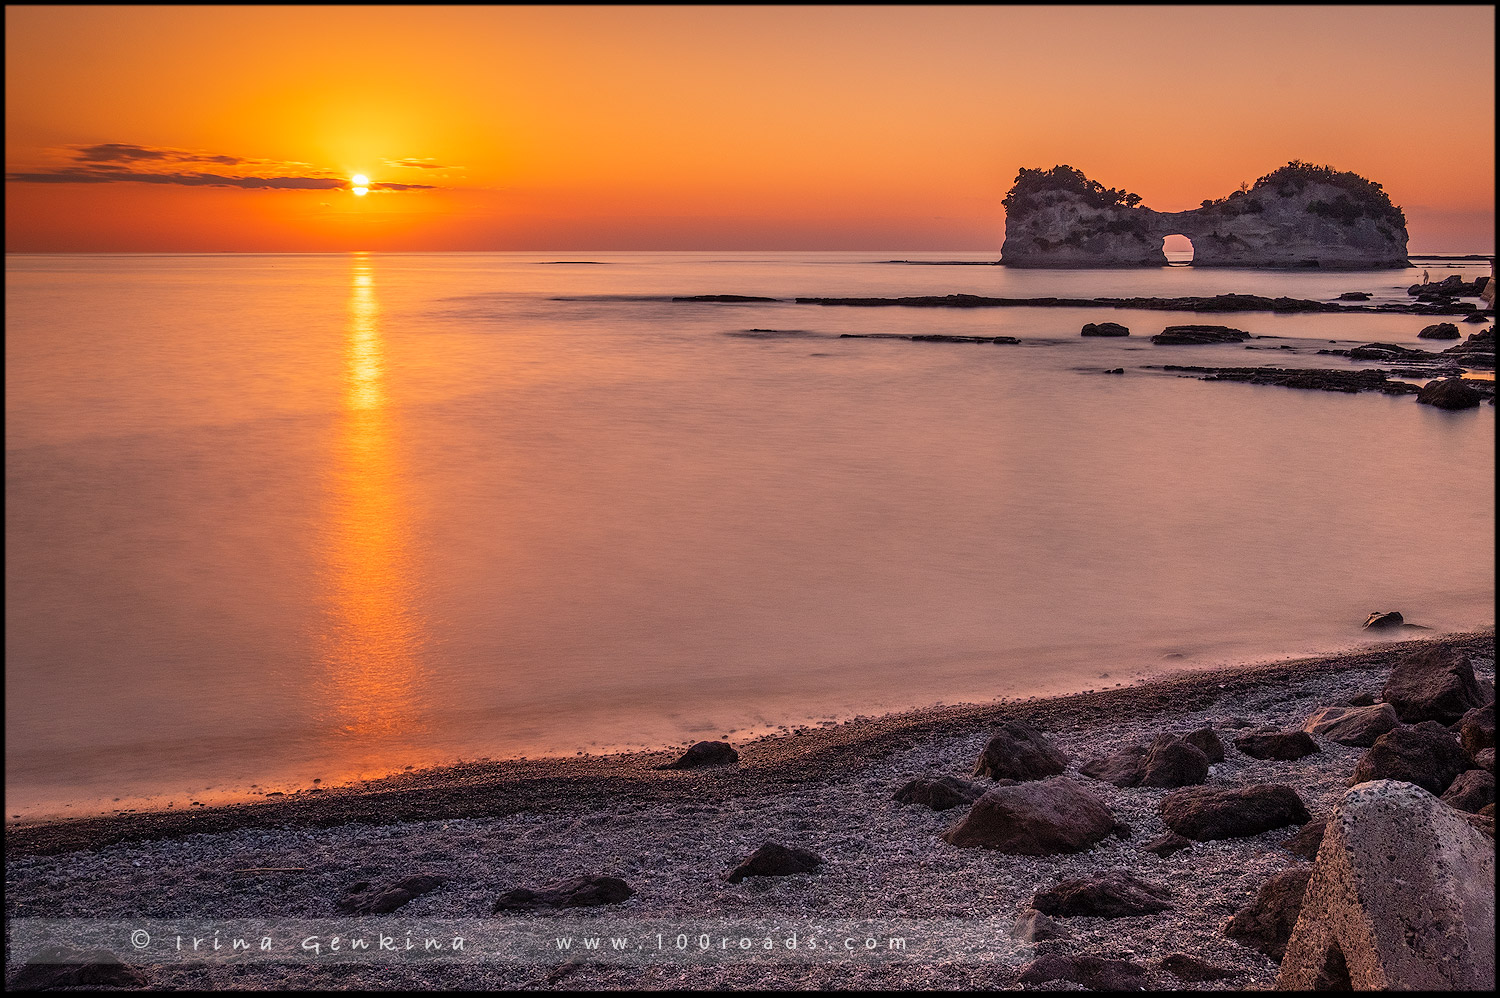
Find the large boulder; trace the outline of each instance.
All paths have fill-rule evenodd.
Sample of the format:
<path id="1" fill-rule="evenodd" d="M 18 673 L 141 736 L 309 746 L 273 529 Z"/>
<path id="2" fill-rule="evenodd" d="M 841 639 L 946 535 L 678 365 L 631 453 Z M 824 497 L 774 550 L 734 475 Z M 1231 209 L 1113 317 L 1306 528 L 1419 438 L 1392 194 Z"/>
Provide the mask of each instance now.
<path id="1" fill-rule="evenodd" d="M 1035 728 L 1021 721 L 1005 721 L 992 737 L 977 760 L 974 776 L 987 776 L 996 780 L 1007 778 L 1019 781 L 1037 780 L 1060 774 L 1067 768 L 1068 757 L 1056 748 Z"/>
<path id="2" fill-rule="evenodd" d="M 1194 787 L 1173 791 L 1162 799 L 1160 807 L 1164 822 L 1175 832 L 1198 841 L 1256 835 L 1272 829 L 1310 821 L 1310 815 L 1292 787 L 1274 784 L 1254 784 L 1246 786 L 1229 788 Z"/>
<path id="3" fill-rule="evenodd" d="M 1069 777 L 1059 777 L 1038 782 L 992 788 L 975 802 L 966 816 L 946 831 L 941 838 L 954 846 L 986 848 L 1017 855 L 1042 855 L 1077 852 L 1090 847 L 1111 833 L 1119 833 L 1121 827 L 1105 804 Z"/>
<path id="4" fill-rule="evenodd" d="M 924 805 L 936 811 L 947 810 L 957 806 L 971 804 L 983 794 L 983 788 L 964 780 L 949 776 L 941 776 L 933 778 L 914 778 L 902 786 L 894 795 L 894 800 L 899 803 Z"/>
<path id="5" fill-rule="evenodd" d="M 1087 337 L 1122 337 L 1129 336 L 1130 330 L 1123 325 L 1107 321 L 1099 323 L 1087 323 L 1082 327 L 1081 335 Z"/>
<path id="6" fill-rule="evenodd" d="M 1032 906 L 1045 914 L 1057 917 L 1085 916 L 1090 917 L 1117 918 L 1157 913 L 1170 907 L 1171 892 L 1164 886 L 1142 880 L 1124 871 L 1115 870 L 1101 874 L 1063 880 L 1054 886 L 1037 892 L 1033 897 Z"/>
<path id="7" fill-rule="evenodd" d="M 1415 784 L 1435 795 L 1444 793 L 1459 774 L 1471 767 L 1471 761 L 1451 732 L 1436 722 L 1425 721 L 1417 725 L 1402 725 L 1380 736 L 1360 760 L 1350 781 L 1351 785 L 1378 780 L 1394 780 Z"/>
<path id="8" fill-rule="evenodd" d="M 1467 655 L 1461 651 L 1432 648 L 1407 656 L 1396 665 L 1384 686 L 1383 699 L 1392 706 L 1401 720 L 1408 723 L 1432 720 L 1447 724 L 1460 720 L 1466 712 L 1487 702 L 1489 698 L 1483 696 Z"/>
<path id="9" fill-rule="evenodd" d="M 1210 762 L 1205 752 L 1181 737 L 1163 734 L 1154 741 L 1143 761 L 1140 786 L 1164 788 L 1180 787 L 1204 783 L 1208 775 Z"/>
<path id="10" fill-rule="evenodd" d="M 1300 866 L 1278 873 L 1262 886 L 1253 900 L 1238 911 L 1224 927 L 1224 934 L 1245 946 L 1257 949 L 1275 961 L 1281 959 L 1291 936 L 1303 901 L 1303 896 L 1312 872 L 1311 866 Z"/>
<path id="11" fill-rule="evenodd" d="M 1328 707 L 1318 710 L 1305 721 L 1303 727 L 1304 731 L 1344 745 L 1368 748 L 1381 735 L 1397 726 L 1400 722 L 1392 705 L 1383 703 L 1364 707 Z"/>
<path id="12" fill-rule="evenodd" d="M 1465 713 L 1459 723 L 1459 734 L 1461 743 L 1465 750 L 1475 757 L 1483 749 L 1495 747 L 1495 718 L 1494 703 L 1492 702 L 1482 707 L 1477 707 Z"/>
<path id="13" fill-rule="evenodd" d="M 1391 781 L 1377 781 L 1352 788 L 1335 809 L 1276 981 L 1278 990 L 1493 990 L 1495 986 L 1495 849 L 1493 840 L 1469 825 L 1463 816 L 1415 786 Z"/>
<path id="14" fill-rule="evenodd" d="M 1287 732 L 1279 731 L 1260 731 L 1236 737 L 1233 744 L 1242 752 L 1255 758 L 1267 760 L 1292 761 L 1321 751 L 1309 735 L 1304 731 Z"/>
<path id="15" fill-rule="evenodd" d="M 1091 990 L 1112 991 L 1140 991 L 1149 985 L 1149 975 L 1146 969 L 1130 961 L 1095 956 L 1049 953 L 1035 959 L 1023 968 L 1018 980 L 1020 984 L 1034 985 L 1059 980 L 1071 982 Z"/>
<path id="16" fill-rule="evenodd" d="M 1437 339 L 1458 339 L 1461 335 L 1459 328 L 1454 323 L 1442 322 L 1424 327 L 1418 334 L 1418 338 Z"/>
<path id="17" fill-rule="evenodd" d="M 605 876 L 580 876 L 567 879 L 552 886 L 538 889 L 518 888 L 503 893 L 493 905 L 492 913 L 507 911 L 527 911 L 545 907 L 556 908 L 591 907 L 624 902 L 635 893 L 622 879 Z"/>
<path id="18" fill-rule="evenodd" d="M 739 883 L 749 876 L 783 876 L 814 872 L 823 862 L 821 857 L 805 849 L 784 846 L 773 842 L 766 842 L 738 864 L 726 879 L 731 883 Z"/>
<path id="19" fill-rule="evenodd" d="M 1418 402 L 1447 410 L 1460 410 L 1480 407 L 1485 397 L 1460 376 L 1432 381 L 1422 387 L 1416 397 Z"/>
<path id="20" fill-rule="evenodd" d="M 1190 732 L 1182 736 L 1184 741 L 1196 747 L 1205 754 L 1210 764 L 1223 762 L 1225 757 L 1223 744 L 1215 732 L 1209 727 L 1204 727 Z"/>
<path id="21" fill-rule="evenodd" d="M 1461 811 L 1477 813 L 1488 805 L 1492 805 L 1496 799 L 1496 783 L 1494 775 L 1482 769 L 1470 769 L 1459 775 L 1442 795 L 1441 801 Z"/>

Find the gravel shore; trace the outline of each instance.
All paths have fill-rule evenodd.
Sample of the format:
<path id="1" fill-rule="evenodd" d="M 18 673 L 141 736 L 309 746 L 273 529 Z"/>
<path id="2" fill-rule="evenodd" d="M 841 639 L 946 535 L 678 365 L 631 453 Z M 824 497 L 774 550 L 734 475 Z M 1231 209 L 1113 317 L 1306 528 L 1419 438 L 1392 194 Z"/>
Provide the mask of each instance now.
<path id="1" fill-rule="evenodd" d="M 739 746 L 738 764 L 685 771 L 657 770 L 678 752 L 471 764 L 256 804 L 7 827 L 7 979 L 30 954 L 17 943 L 16 920 L 65 919 L 213 928 L 261 919 L 274 932 L 298 919 L 352 934 L 371 924 L 430 935 L 434 926 L 480 928 L 463 957 L 335 959 L 301 950 L 278 959 L 207 954 L 200 960 L 132 951 L 124 936 L 112 949 L 160 989 L 1018 988 L 1019 968 L 1039 953 L 1087 954 L 1132 961 L 1147 969 L 1149 989 L 1260 989 L 1274 981 L 1276 963 L 1222 935 L 1223 924 L 1274 874 L 1304 862 L 1279 847 L 1298 827 L 1197 844 L 1163 859 L 1140 848 L 1165 830 L 1159 811 L 1162 789 L 1122 789 L 1076 775 L 1079 763 L 1165 732 L 1213 726 L 1226 743 L 1226 759 L 1211 770 L 1209 786 L 1274 782 L 1292 787 L 1316 820 L 1338 801 L 1363 750 L 1317 739 L 1321 752 L 1293 761 L 1259 760 L 1234 750 L 1230 740 L 1242 723 L 1296 730 L 1314 710 L 1380 691 L 1394 662 L 1418 646 L 1439 644 L 1466 652 L 1480 678 L 1495 680 L 1494 632 L 1392 642 L 1357 652 L 1265 666 L 1204 670 L 1120 689 L 1039 700 L 929 709 L 777 735 Z M 1025 857 L 950 846 L 938 837 L 965 812 L 896 804 L 891 795 L 913 775 L 969 777 L 996 721 L 1021 719 L 1040 729 L 1072 759 L 1068 771 L 1133 831 L 1073 855 Z M 1173 903 L 1159 914 L 1114 919 L 1060 918 L 1072 937 L 1023 947 L 1003 941 L 1034 893 L 1066 877 L 1120 869 L 1167 887 Z M 503 917 L 490 915 L 495 898 L 514 887 L 541 888 L 581 874 L 625 879 L 635 894 L 619 905 Z M 632 957 L 548 955 L 504 959 L 478 952 L 499 931 L 538 941 L 585 929 L 592 920 L 633 936 Z M 379 886 L 417 874 L 441 876 L 443 884 L 373 922 L 340 913 L 339 903 L 359 881 Z M 816 873 L 727 883 L 725 874 L 766 840 L 808 849 L 825 860 Z M 1222 980 L 1190 985 L 1159 966 L 1170 954 L 1186 954 L 1228 972 Z M 788 929 L 829 936 L 817 957 L 783 952 Z M 758 928 L 750 949 L 719 945 L 729 923 Z M 880 954 L 843 944 L 856 922 Z M 994 944 L 966 950 L 960 939 L 970 935 Z M 775 933 L 776 951 L 762 953 L 762 937 Z M 714 937 L 710 952 L 694 952 L 704 934 Z M 692 942 L 672 953 L 679 934 Z"/>

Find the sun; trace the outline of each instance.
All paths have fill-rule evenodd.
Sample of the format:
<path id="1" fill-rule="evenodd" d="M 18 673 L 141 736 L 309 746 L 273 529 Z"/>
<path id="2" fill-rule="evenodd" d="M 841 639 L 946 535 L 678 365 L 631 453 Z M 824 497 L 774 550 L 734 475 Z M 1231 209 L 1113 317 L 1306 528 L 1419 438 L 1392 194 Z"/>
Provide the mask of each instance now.
<path id="1" fill-rule="evenodd" d="M 357 196 L 363 196 L 368 193 L 369 185 L 369 180 L 364 174 L 356 174 L 351 179 L 353 193 Z"/>

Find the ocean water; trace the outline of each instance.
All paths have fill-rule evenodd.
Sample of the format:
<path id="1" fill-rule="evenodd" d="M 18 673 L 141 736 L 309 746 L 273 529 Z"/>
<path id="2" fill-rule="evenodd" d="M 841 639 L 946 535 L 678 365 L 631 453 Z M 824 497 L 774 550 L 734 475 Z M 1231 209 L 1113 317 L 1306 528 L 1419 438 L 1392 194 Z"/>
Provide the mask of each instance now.
<path id="1" fill-rule="evenodd" d="M 1421 270 L 1357 273 L 1160 270 L 1057 272 L 883 263 L 905 254 L 649 254 L 9 256 L 6 295 L 6 818 L 220 801 L 467 759 L 657 747 L 925 705 L 1110 687 L 1166 671 L 1339 650 L 1382 640 L 1359 630 L 1369 611 L 1395 609 L 1441 633 L 1494 624 L 1495 409 L 1449 413 L 1397 398 L 1203 382 L 1145 368 L 1157 364 L 1359 366 L 1314 351 L 1378 340 L 1416 346 L 1424 318 L 1399 315 L 1225 315 L 1074 309 L 936 309 L 673 303 L 671 295 L 1196 295 L 1235 292 L 1327 299 L 1353 289 L 1400 301 Z M 1153 347 L 1149 334 L 1191 320 L 1224 323 L 1270 338 L 1243 346 Z M 840 333 L 1014 335 L 1023 343 L 1003 346 L 843 338 Z M 1129 339 L 1081 339 L 1084 321 L 1128 324 Z M 1488 264 L 1421 264 L 1472 279 Z"/>

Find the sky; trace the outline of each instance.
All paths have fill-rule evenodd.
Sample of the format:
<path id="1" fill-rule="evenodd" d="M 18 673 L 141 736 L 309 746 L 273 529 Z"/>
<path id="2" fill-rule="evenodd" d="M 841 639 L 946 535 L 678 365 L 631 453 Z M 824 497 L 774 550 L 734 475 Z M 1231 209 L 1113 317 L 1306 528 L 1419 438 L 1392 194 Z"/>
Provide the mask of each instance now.
<path id="1" fill-rule="evenodd" d="M 1295 159 L 1353 171 L 1380 183 L 1407 215 L 1412 252 L 1493 252 L 1495 172 L 1494 6 L 1294 6 L 794 7 L 6 7 L 6 248 L 8 252 L 139 252 L 521 250 L 944 250 L 998 253 L 1005 233 L 1001 201 L 1020 168 L 1070 164 L 1106 186 L 1134 191 L 1158 211 L 1190 209 Z"/>

